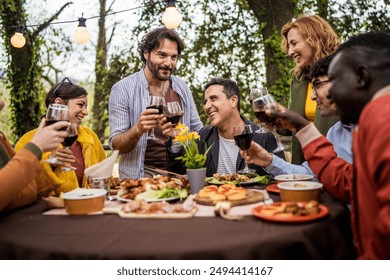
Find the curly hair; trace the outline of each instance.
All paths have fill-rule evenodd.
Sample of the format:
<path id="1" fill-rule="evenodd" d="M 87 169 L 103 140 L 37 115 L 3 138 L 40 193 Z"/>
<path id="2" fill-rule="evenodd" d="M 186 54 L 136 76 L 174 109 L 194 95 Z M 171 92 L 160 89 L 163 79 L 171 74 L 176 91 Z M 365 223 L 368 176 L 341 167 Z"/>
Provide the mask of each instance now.
<path id="1" fill-rule="evenodd" d="M 340 40 L 336 33 L 329 23 L 318 15 L 301 15 L 296 21 L 290 22 L 285 24 L 282 28 L 281 33 L 282 37 L 281 48 L 283 52 L 288 53 L 289 45 L 287 37 L 289 31 L 293 28 L 297 28 L 299 32 L 307 43 L 308 43 L 314 53 L 313 58 L 314 63 L 320 59 L 333 53 L 338 48 L 340 44 Z M 297 77 L 306 69 L 300 69 L 297 64 L 294 69 L 294 73 Z"/>
<path id="2" fill-rule="evenodd" d="M 385 32 L 381 31 L 370 31 L 370 32 L 359 34 L 351 37 L 338 48 L 336 54 L 342 53 L 347 53 L 349 58 L 347 59 L 352 66 L 358 62 L 363 63 L 372 68 L 380 69 L 381 72 L 387 71 L 390 67 L 390 33 Z"/>
<path id="3" fill-rule="evenodd" d="M 327 76 L 328 69 L 331 62 L 335 55 L 335 53 L 332 53 L 331 55 L 321 58 L 315 63 L 313 65 L 310 70 L 309 79 L 312 80 L 319 77 L 323 76 Z"/>
<path id="4" fill-rule="evenodd" d="M 167 39 L 171 41 L 176 42 L 177 46 L 178 53 L 179 57 L 181 53 L 185 46 L 184 43 L 180 37 L 176 32 L 165 27 L 161 27 L 153 30 L 144 35 L 141 40 L 138 44 L 138 51 L 140 55 L 141 60 L 146 64 L 146 60 L 143 54 L 145 51 L 149 53 L 159 48 L 161 42 L 165 39 Z"/>

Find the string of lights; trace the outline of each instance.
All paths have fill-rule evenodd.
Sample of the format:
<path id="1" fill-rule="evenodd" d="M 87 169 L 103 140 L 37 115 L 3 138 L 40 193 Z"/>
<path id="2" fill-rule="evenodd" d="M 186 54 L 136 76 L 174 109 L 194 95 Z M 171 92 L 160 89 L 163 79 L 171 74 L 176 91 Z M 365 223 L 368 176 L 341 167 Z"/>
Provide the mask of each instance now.
<path id="1" fill-rule="evenodd" d="M 86 21 L 92 19 L 99 18 L 101 15 L 88 17 L 84 18 L 82 13 L 82 16 L 76 20 L 71 20 L 51 22 L 50 25 L 75 23 L 78 22 L 78 25 L 74 34 L 75 41 L 79 44 L 85 44 L 89 42 L 90 36 L 86 26 Z M 165 26 L 170 29 L 174 29 L 178 27 L 182 21 L 182 17 L 180 13 L 176 7 L 176 0 L 163 0 L 167 3 L 166 8 L 162 16 L 162 21 Z M 23 28 L 36 27 L 40 25 L 37 24 L 23 26 L 19 25 L 15 26 L 2 26 L 8 28 L 15 28 L 15 34 L 11 37 L 10 41 L 12 46 L 16 48 L 21 48 L 25 46 L 26 40 L 23 34 Z M 150 5 L 143 5 L 136 7 L 127 9 L 108 13 L 104 16 L 109 16 L 133 10 L 144 8 Z"/>

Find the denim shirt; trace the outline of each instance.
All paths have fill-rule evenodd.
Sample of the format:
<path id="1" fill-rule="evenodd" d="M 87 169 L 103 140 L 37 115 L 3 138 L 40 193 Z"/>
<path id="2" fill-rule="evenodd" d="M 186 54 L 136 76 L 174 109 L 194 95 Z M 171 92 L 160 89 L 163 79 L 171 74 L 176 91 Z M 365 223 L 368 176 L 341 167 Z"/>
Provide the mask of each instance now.
<path id="1" fill-rule="evenodd" d="M 342 158 L 348 162 L 352 164 L 352 136 L 351 127 L 343 124 L 339 121 L 330 128 L 327 134 L 327 139 L 333 144 L 335 152 Z M 282 174 L 306 174 L 315 176 L 311 169 L 306 161 L 299 165 L 292 164 L 274 155 L 272 161 L 272 162 L 269 166 L 264 168 L 270 175 L 276 176 Z"/>
<path id="2" fill-rule="evenodd" d="M 109 145 L 113 150 L 112 143 L 113 137 L 129 130 L 132 126 L 136 124 L 142 113 L 147 108 L 149 95 L 148 84 L 143 68 L 140 71 L 129 76 L 116 83 L 111 90 L 109 100 L 109 116 L 110 130 Z M 144 177 L 144 159 L 147 146 L 147 135 L 145 132 L 141 137 L 133 150 L 120 156 L 119 169 L 120 179 L 127 178 L 131 178 L 135 179 Z M 199 116 L 191 91 L 184 81 L 180 78 L 172 75 L 170 78 L 174 92 L 178 94 L 181 100 L 184 115 L 181 121 L 192 131 L 199 131 L 203 126 Z"/>

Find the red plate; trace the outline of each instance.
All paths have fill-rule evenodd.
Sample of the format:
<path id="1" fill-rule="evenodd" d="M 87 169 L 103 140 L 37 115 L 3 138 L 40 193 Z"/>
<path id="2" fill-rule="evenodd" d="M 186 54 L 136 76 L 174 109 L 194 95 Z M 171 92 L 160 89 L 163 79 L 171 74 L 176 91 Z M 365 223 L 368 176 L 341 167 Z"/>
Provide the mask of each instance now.
<path id="1" fill-rule="evenodd" d="M 252 209 L 252 214 L 257 217 L 264 220 L 273 222 L 288 223 L 301 223 L 314 221 L 322 218 L 328 215 L 329 214 L 329 210 L 326 206 L 322 205 L 319 205 L 319 207 L 320 211 L 316 214 L 305 216 L 293 216 L 289 217 L 283 216 L 275 216 L 269 215 L 262 213 L 263 208 L 270 206 L 268 205 L 262 205 Z M 277 202 L 270 205 L 271 206 L 279 206 L 283 204 L 292 203 L 290 202 Z M 298 204 L 303 205 L 307 204 L 306 203 L 306 202 L 298 202 Z"/>
<path id="2" fill-rule="evenodd" d="M 271 184 L 267 186 L 266 189 L 268 192 L 280 194 L 280 190 L 277 186 L 277 184 Z"/>

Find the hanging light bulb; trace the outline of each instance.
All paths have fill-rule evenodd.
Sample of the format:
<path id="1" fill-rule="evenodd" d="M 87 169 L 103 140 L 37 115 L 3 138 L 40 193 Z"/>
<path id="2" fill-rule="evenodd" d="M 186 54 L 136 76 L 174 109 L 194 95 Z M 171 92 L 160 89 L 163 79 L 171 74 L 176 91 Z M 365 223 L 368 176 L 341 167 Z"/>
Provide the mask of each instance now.
<path id="1" fill-rule="evenodd" d="M 74 36 L 75 39 L 78 44 L 85 44 L 89 41 L 90 37 L 89 33 L 86 27 L 86 19 L 82 17 L 78 19 L 79 23 L 78 27 L 76 29 Z"/>
<path id="2" fill-rule="evenodd" d="M 165 12 L 163 13 L 162 20 L 163 24 L 169 29 L 174 29 L 178 27 L 182 21 L 182 16 L 177 9 L 175 3 L 177 1 L 173 0 L 167 0 L 167 6 Z"/>
<path id="3" fill-rule="evenodd" d="M 16 30 L 14 35 L 12 36 L 10 40 L 13 47 L 17 48 L 21 48 L 26 44 L 26 40 L 24 36 L 23 35 L 23 28 L 22 26 L 18 26 Z"/>

